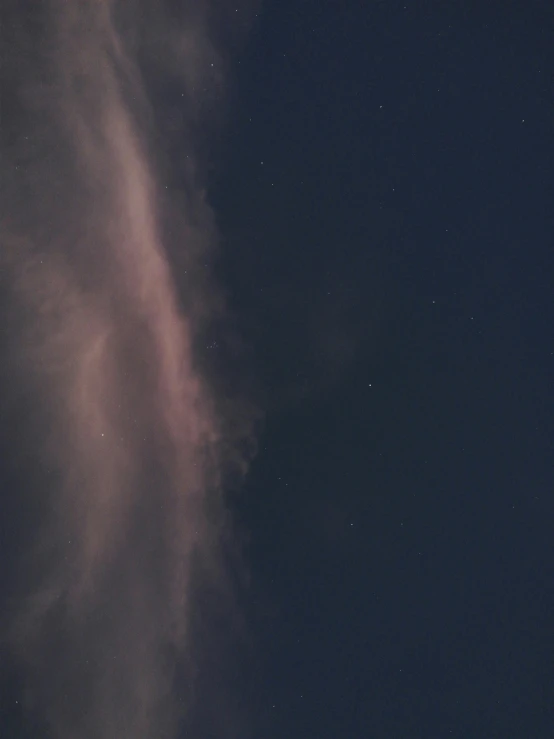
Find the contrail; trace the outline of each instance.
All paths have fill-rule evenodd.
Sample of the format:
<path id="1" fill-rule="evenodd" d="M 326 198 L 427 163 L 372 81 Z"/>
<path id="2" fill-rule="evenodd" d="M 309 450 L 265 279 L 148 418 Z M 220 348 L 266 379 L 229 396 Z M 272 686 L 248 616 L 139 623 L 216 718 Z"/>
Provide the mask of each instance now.
<path id="1" fill-rule="evenodd" d="M 228 435 L 239 419 L 227 418 L 194 350 L 214 297 L 191 282 L 185 295 L 178 294 L 164 242 L 163 190 L 153 140 L 154 120 L 146 95 L 140 56 L 146 47 L 153 70 L 165 46 L 177 49 L 186 115 L 181 132 L 190 139 L 186 188 L 181 215 L 184 262 L 198 274 L 212 240 L 211 216 L 197 181 L 194 161 L 195 133 L 203 114 L 200 94 L 217 56 L 210 38 L 211 5 L 204 3 L 165 4 L 101 0 L 50 0 L 38 4 L 13 0 L 5 4 L 2 34 L 2 104 L 0 221 L 2 286 L 5 296 L 5 373 L 10 419 L 25 416 L 25 443 L 33 462 L 25 490 L 6 490 L 35 512 L 37 524 L 18 573 L 3 640 L 22 666 L 29 710 L 40 717 L 54 739 L 146 739 L 174 737 L 194 711 L 194 678 L 199 647 L 193 640 L 196 582 L 208 572 L 216 584 L 221 572 L 216 563 L 224 519 L 218 495 L 235 439 Z"/>

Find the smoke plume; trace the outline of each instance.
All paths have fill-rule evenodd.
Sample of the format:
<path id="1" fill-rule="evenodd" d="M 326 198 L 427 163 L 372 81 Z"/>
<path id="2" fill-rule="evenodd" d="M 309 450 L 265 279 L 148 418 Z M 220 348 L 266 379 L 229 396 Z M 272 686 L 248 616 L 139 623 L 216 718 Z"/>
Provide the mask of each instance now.
<path id="1" fill-rule="evenodd" d="M 180 727 L 193 727 L 198 704 L 214 697 L 200 694 L 196 678 L 201 669 L 198 600 L 208 590 L 229 591 L 220 552 L 230 538 L 221 492 L 229 468 L 246 462 L 250 414 L 217 390 L 199 350 L 211 320 L 222 315 L 222 303 L 207 278 L 214 238 L 213 218 L 203 195 L 204 125 L 214 122 L 226 59 L 216 48 L 225 28 L 244 30 L 234 11 L 205 2 L 160 3 L 124 0 L 45 0 L 41 3 L 9 0 L 2 9 L 0 175 L 0 260 L 3 320 L 2 407 L 16 471 L 2 495 L 11 498 L 21 520 L 10 583 L 3 642 L 22 672 L 26 706 L 55 739 L 151 739 L 177 736 Z M 171 174 L 164 138 L 177 129 L 180 136 L 181 198 L 168 209 Z M 163 79 L 169 84 L 168 99 L 179 89 L 182 102 L 164 130 L 159 128 L 150 88 L 163 99 Z"/>

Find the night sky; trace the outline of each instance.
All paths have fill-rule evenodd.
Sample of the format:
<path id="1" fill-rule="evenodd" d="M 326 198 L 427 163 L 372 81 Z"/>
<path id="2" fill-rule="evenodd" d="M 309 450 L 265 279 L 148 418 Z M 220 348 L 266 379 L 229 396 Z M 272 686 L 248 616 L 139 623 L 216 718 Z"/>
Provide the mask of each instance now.
<path id="1" fill-rule="evenodd" d="M 554 555 L 552 531 L 554 508 L 554 305 L 554 10 L 542 0 L 437 1 L 265 0 L 234 63 L 225 120 L 212 145 L 208 194 L 220 234 L 217 268 L 243 349 L 244 376 L 263 411 L 257 454 L 231 504 L 243 540 L 248 582 L 240 594 L 247 647 L 230 669 L 245 738 L 271 739 L 548 739 L 554 735 Z M 32 729 L 23 734 L 15 705 L 21 686 L 4 677 L 2 711 L 5 739 L 41 739 Z M 170 85 L 156 94 L 173 110 L 180 104 Z M 217 351 L 217 336 L 205 351 Z"/>
<path id="2" fill-rule="evenodd" d="M 268 413 L 259 451 L 240 503 L 240 515 L 250 535 L 251 599 L 258 666 L 254 691 L 259 737 L 338 738 L 549 737 L 554 735 L 552 486 L 553 482 L 553 233 L 554 155 L 553 132 L 554 14 L 547 3 L 267 1 L 239 66 L 237 115 L 228 131 L 227 156 L 212 194 L 223 237 L 225 280 L 268 396 Z"/>

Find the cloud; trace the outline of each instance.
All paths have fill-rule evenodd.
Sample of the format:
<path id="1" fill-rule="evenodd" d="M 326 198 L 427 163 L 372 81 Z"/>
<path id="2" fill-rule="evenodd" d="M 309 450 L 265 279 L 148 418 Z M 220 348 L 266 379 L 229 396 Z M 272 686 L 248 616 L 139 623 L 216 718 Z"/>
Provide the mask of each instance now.
<path id="1" fill-rule="evenodd" d="M 221 89 L 227 60 L 217 45 L 226 8 L 204 3 L 109 2 L 52 0 L 38 4 L 10 2 L 5 10 L 1 151 L 3 172 L 9 172 L 0 192 L 1 262 L 6 323 L 4 363 L 6 417 L 22 425 L 17 447 L 31 462 L 26 473 L 2 493 L 37 515 L 27 527 L 9 607 L 5 641 L 23 669 L 28 709 L 42 718 L 54 738 L 83 739 L 173 737 L 183 722 L 193 725 L 199 714 L 198 678 L 210 634 L 198 628 L 201 603 L 225 600 L 231 619 L 232 587 L 222 554 L 233 546 L 233 532 L 221 492 L 230 469 L 243 471 L 252 449 L 252 405 L 223 394 L 197 349 L 212 321 L 225 318 L 225 306 L 207 271 L 214 246 L 213 218 L 204 194 L 201 124 L 217 111 L 217 89 Z M 180 177 L 183 183 L 180 199 L 171 210 L 163 179 L 170 174 L 166 145 L 157 138 L 157 114 L 149 99 L 150 84 L 167 77 L 182 88 L 183 105 L 178 127 L 186 142 Z M 167 233 L 180 255 L 168 257 Z M 211 685 L 214 701 L 223 688 Z M 175 263 L 183 269 L 176 284 Z"/>

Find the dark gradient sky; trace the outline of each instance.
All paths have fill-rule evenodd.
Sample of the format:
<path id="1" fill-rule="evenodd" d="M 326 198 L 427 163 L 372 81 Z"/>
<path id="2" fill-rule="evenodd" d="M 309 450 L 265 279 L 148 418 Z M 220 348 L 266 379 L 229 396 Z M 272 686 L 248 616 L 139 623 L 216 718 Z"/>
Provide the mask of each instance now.
<path id="1" fill-rule="evenodd" d="M 223 237 L 224 271 L 243 329 L 252 343 L 269 402 L 266 430 L 239 511 L 250 533 L 253 620 L 259 663 L 254 696 L 260 735 L 271 739 L 507 737 L 546 739 L 554 734 L 553 598 L 553 375 L 554 13 L 546 3 L 334 2 L 330 1 L 268 2 L 239 67 L 237 113 L 228 133 L 226 159 L 212 194 Z"/>
<path id="2" fill-rule="evenodd" d="M 253 739 L 545 739 L 554 736 L 554 551 L 552 541 L 554 506 L 554 305 L 554 9 L 541 0 L 457 1 L 266 0 L 238 63 L 227 123 L 214 149 L 208 193 L 221 233 L 219 272 L 247 349 L 247 370 L 267 411 L 257 456 L 241 493 L 233 498 L 234 511 L 245 534 L 250 583 L 243 597 L 250 655 L 236 672 L 240 707 Z M 17 705 L 22 688 L 3 670 L 1 737 L 41 739 L 31 728 L 23 735 Z M 0 549 L 11 563 L 16 536 L 5 504 Z M 175 112 L 180 100 L 169 84 L 156 95 Z"/>

